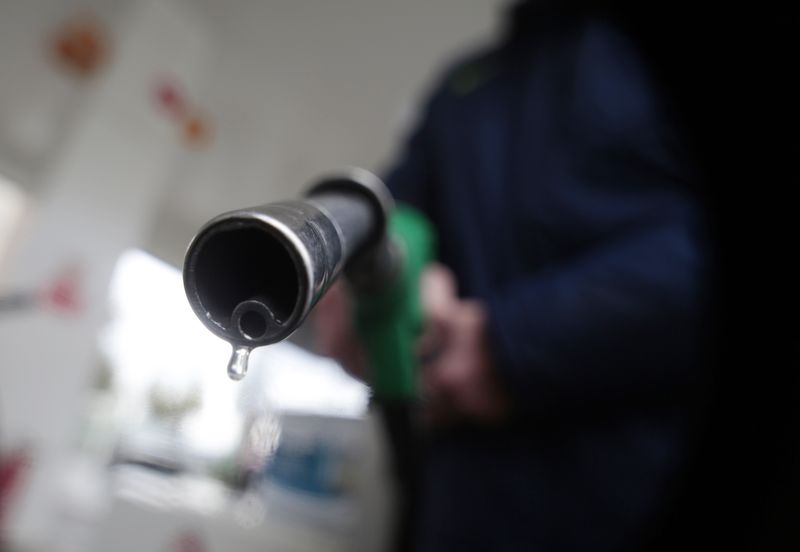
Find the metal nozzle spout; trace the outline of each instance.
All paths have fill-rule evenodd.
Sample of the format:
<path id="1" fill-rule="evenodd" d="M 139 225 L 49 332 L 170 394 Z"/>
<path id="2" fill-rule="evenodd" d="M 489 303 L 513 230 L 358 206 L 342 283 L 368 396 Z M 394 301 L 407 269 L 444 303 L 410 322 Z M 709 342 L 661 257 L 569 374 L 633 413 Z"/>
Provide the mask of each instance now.
<path id="1" fill-rule="evenodd" d="M 197 316 L 215 334 L 232 343 L 252 348 L 279 342 L 293 333 L 351 258 L 370 246 L 381 242 L 392 200 L 381 182 L 366 171 L 354 171 L 324 180 L 314 187 L 305 200 L 283 202 L 229 212 L 214 218 L 201 229 L 188 248 L 184 265 L 184 283 L 188 299 Z"/>

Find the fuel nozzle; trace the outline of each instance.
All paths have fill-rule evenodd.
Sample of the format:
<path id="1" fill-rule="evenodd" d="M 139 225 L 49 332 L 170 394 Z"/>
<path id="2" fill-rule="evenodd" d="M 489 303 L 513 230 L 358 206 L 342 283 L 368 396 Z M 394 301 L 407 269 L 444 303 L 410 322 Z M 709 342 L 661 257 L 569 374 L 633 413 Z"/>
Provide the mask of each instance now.
<path id="1" fill-rule="evenodd" d="M 386 224 L 394 205 L 389 191 L 377 177 L 362 169 L 352 169 L 323 179 L 310 188 L 303 199 L 279 202 L 227 212 L 216 217 L 203 226 L 187 248 L 183 272 L 184 284 L 188 299 L 195 313 L 209 330 L 232 344 L 234 351 L 228 371 L 232 378 L 241 379 L 246 371 L 247 359 L 252 348 L 279 342 L 290 336 L 302 323 L 315 304 L 346 267 L 354 273 L 354 280 L 373 283 L 390 278 L 393 273 L 391 243 L 386 236 Z"/>

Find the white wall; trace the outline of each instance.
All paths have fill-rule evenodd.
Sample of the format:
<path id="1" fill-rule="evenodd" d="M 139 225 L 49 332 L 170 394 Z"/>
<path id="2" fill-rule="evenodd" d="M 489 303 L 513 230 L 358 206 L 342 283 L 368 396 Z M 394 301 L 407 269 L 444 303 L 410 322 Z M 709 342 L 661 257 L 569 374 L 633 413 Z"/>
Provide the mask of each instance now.
<path id="1" fill-rule="evenodd" d="M 67 455 L 74 443 L 86 404 L 88 386 L 97 356 L 97 335 L 105 322 L 109 280 L 116 261 L 123 251 L 140 243 L 166 186 L 180 147 L 172 128 L 153 107 L 150 85 L 165 71 L 175 74 L 193 86 L 200 86 L 205 75 L 209 35 L 202 18 L 169 0 L 142 0 L 130 3 L 115 35 L 114 63 L 84 90 L 71 124 L 63 127 L 63 140 L 48 150 L 36 185 L 38 201 L 25 230 L 12 250 L 2 280 L 8 289 L 30 291 L 42 286 L 67 264 L 80 263 L 80 312 L 56 313 L 44 307 L 0 317 L 0 445 L 30 447 L 33 466 L 10 526 L 11 541 L 54 551 L 56 537 L 50 533 L 58 486 Z"/>
<path id="2" fill-rule="evenodd" d="M 150 237 L 147 248 L 178 266 L 189 239 L 204 221 L 221 211 L 291 197 L 321 173 L 347 165 L 357 165 L 379 171 L 397 147 L 399 134 L 405 129 L 419 98 L 441 66 L 466 49 L 489 39 L 501 15 L 502 0 L 202 0 L 213 23 L 217 45 L 212 59 L 211 86 L 200 102 L 207 107 L 216 127 L 216 142 L 204 153 L 186 153 Z"/>
<path id="3" fill-rule="evenodd" d="M 108 282 L 114 261 L 125 248 L 143 245 L 178 266 L 186 244 L 202 223 L 220 211 L 296 195 L 317 174 L 349 164 L 379 170 L 388 159 L 431 77 L 455 54 L 491 35 L 503 0 L 12 0 L 0 3 L 0 172 L 23 185 L 33 199 L 28 226 L 0 274 L 0 282 L 12 288 L 42 285 L 66 260 L 79 259 L 85 266 L 83 296 L 88 308 L 78 319 L 36 311 L 0 320 L 0 444 L 34 443 L 38 463 L 24 507 L 16 510 L 18 540 L 32 542 L 46 534 L 49 496 L 79 422 L 95 355 L 97 331 L 104 321 Z M 105 72 L 88 82 L 71 80 L 51 66 L 46 51 L 49 32 L 85 6 L 108 18 L 113 33 L 115 60 Z M 154 110 L 146 83 L 162 74 L 173 75 L 185 84 L 190 98 L 211 116 L 215 139 L 205 151 L 183 150 L 173 128 Z"/>
<path id="4" fill-rule="evenodd" d="M 390 160 L 423 92 L 437 71 L 453 56 L 490 38 L 509 0 L 175 0 L 209 20 L 209 85 L 187 86 L 189 97 L 211 116 L 216 140 L 203 152 L 182 151 L 170 177 L 169 191 L 160 203 L 146 247 L 177 266 L 194 231 L 206 220 L 220 211 L 294 195 L 320 173 L 346 165 L 359 165 L 378 171 Z M 0 3 L 0 172 L 35 193 L 42 187 L 48 169 L 69 132 L 91 83 L 71 78 L 54 66 L 47 42 L 59 25 L 75 15 L 92 12 L 110 24 L 111 33 L 134 0 L 7 0 Z"/>
<path id="5" fill-rule="evenodd" d="M 50 42 L 55 32 L 71 17 L 89 12 L 111 23 L 125 0 L 5 0 L 0 3 L 0 172 L 30 189 L 38 189 L 43 171 L 68 132 L 68 128 L 74 121 L 73 115 L 90 83 L 73 78 L 58 67 L 54 60 Z"/>

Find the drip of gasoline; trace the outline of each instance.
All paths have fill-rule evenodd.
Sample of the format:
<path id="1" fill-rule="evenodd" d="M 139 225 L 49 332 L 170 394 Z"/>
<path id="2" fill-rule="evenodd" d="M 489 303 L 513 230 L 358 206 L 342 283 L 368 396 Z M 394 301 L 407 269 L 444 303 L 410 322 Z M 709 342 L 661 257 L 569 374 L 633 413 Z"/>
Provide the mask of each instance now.
<path id="1" fill-rule="evenodd" d="M 228 366 L 228 374 L 231 379 L 235 381 L 241 380 L 247 373 L 249 357 L 252 350 L 252 348 L 245 346 L 237 345 L 233 347 L 233 351 Z"/>

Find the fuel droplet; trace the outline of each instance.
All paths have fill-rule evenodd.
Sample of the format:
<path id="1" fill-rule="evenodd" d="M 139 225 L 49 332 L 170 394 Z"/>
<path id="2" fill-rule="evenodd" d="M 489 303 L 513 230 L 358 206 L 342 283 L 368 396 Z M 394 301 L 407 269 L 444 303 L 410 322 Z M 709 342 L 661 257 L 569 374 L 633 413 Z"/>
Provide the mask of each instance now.
<path id="1" fill-rule="evenodd" d="M 228 366 L 228 374 L 231 379 L 235 381 L 241 380 L 247 373 L 249 357 L 252 349 L 245 346 L 235 346 L 230 360 Z"/>

